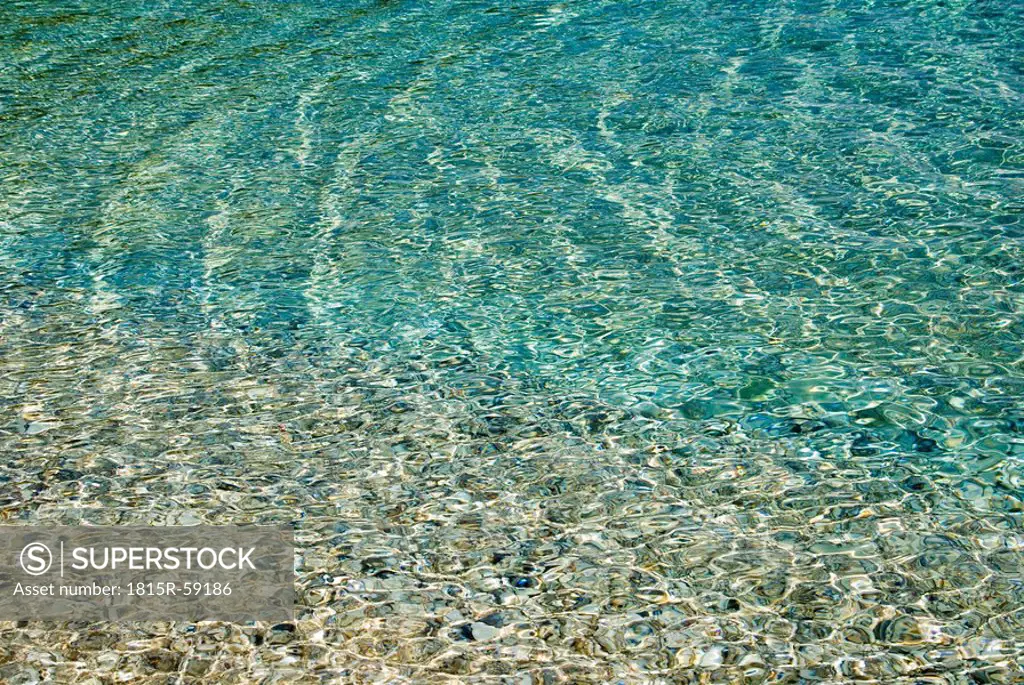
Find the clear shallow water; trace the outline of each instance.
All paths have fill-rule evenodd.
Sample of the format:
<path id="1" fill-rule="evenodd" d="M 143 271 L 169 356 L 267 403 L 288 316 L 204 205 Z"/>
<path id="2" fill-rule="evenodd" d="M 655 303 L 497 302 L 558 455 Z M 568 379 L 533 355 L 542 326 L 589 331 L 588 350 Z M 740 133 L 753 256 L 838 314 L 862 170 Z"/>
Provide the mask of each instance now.
<path id="1" fill-rule="evenodd" d="M 208 678 L 528 682 L 1015 682 L 1024 645 L 1022 493 L 1024 244 L 1024 22 L 1016 2 L 874 3 L 414 3 L 211 3 L 140 8 L 134 3 L 7 3 L 0 10 L 0 407 L 0 512 L 7 523 L 296 522 L 302 547 L 296 579 L 305 594 L 294 633 L 261 626 L 6 626 L 0 635 L 8 668 L 62 679 L 128 672 Z"/>

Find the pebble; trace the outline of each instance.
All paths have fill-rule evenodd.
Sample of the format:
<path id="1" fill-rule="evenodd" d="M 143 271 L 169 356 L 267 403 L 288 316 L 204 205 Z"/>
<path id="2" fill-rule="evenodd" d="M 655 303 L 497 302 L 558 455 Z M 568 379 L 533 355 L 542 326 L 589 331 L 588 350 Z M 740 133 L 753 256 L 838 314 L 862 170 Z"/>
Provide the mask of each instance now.
<path id="1" fill-rule="evenodd" d="M 714 669 L 720 667 L 723 663 L 723 647 L 716 645 L 705 651 L 700 660 L 699 665 L 700 667 L 708 669 Z"/>
<path id="2" fill-rule="evenodd" d="M 499 633 L 499 629 L 482 622 L 474 622 L 471 626 L 471 630 L 472 636 L 475 641 L 486 641 L 494 639 Z"/>

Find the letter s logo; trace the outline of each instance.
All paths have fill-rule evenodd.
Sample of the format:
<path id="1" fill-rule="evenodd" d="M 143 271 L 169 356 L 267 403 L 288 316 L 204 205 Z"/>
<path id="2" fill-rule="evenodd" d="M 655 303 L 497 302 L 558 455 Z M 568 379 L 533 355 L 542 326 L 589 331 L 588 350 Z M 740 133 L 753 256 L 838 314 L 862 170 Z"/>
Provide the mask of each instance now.
<path id="1" fill-rule="evenodd" d="M 24 571 L 29 574 L 35 576 L 41 575 L 49 570 L 52 564 L 52 555 L 49 548 L 45 544 L 34 542 L 28 544 L 22 549 L 19 560 Z"/>

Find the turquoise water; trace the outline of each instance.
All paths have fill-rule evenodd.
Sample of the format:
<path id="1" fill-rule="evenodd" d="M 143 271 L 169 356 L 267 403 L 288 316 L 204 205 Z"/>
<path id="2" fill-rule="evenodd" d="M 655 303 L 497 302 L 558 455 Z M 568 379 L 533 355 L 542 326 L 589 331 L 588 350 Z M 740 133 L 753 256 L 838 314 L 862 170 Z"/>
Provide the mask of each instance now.
<path id="1" fill-rule="evenodd" d="M 114 625 L 88 628 L 123 642 L 24 662 L 42 676 L 132 671 L 361 680 L 559 682 L 1016 682 L 1024 649 L 1024 284 L 1024 11 L 1013 0 L 882 2 L 294 2 L 130 3 L 9 2 L 0 8 L 0 513 L 7 523 L 295 522 L 301 546 L 296 580 L 304 591 L 297 627 L 134 626 L 164 658 L 139 656 Z M 42 638 L 56 645 L 84 628 L 7 624 L 0 635 L 10 662 Z M 216 649 L 195 653 L 196 633 L 217 630 Z"/>

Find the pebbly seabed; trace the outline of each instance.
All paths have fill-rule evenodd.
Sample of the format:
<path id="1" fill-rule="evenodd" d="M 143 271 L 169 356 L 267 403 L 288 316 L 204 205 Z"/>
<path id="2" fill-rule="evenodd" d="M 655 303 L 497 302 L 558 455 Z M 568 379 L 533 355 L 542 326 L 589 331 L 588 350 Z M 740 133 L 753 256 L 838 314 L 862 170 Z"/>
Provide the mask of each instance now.
<path id="1" fill-rule="evenodd" d="M 1012 2 L 546 2 L 190 2 L 159 5 L 85 0 L 70 5 L 17 1 L 0 6 L 0 516 L 4 525 L 291 524 L 296 530 L 296 620 L 291 623 L 0 623 L 0 680 L 9 682 L 1012 683 L 1024 678 L 1024 367 L 1022 200 L 1024 196 L 1024 20 Z"/>

